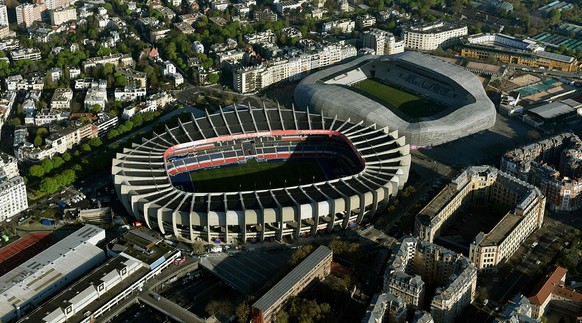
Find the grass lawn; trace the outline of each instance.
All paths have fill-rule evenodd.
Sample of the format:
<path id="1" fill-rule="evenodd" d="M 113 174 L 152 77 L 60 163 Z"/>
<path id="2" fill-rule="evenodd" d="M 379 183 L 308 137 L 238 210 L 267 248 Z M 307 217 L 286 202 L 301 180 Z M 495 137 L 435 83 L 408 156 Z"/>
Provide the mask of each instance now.
<path id="1" fill-rule="evenodd" d="M 195 171 L 190 174 L 194 188 L 199 192 L 223 192 L 245 190 L 256 190 L 304 184 L 316 181 L 322 181 L 326 179 L 324 173 L 316 159 L 291 160 L 280 162 L 261 162 L 251 159 L 245 164 L 238 164 L 233 166 L 200 171 Z"/>
<path id="2" fill-rule="evenodd" d="M 354 86 L 356 88 L 376 98 L 386 104 L 391 110 L 400 112 L 412 118 L 419 118 L 431 116 L 447 108 L 446 107 L 434 101 L 423 98 L 401 90 L 373 79 L 367 79 Z"/>

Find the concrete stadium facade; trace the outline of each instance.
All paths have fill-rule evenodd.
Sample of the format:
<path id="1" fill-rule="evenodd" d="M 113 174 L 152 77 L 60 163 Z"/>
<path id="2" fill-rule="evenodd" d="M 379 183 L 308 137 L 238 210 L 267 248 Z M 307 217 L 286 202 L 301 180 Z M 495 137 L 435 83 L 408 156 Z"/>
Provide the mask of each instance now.
<path id="1" fill-rule="evenodd" d="M 404 137 L 399 137 L 397 131 L 352 122 L 303 111 L 250 107 L 246 109 L 222 110 L 218 113 L 196 118 L 192 115 L 186 121 L 180 120 L 179 125 L 153 137 L 126 149 L 113 160 L 112 173 L 117 194 L 126 209 L 149 227 L 165 234 L 172 234 L 182 241 L 212 241 L 219 239 L 224 242 L 233 243 L 256 239 L 274 238 L 280 240 L 285 236 L 298 237 L 304 234 L 315 234 L 320 230 L 331 230 L 348 227 L 351 223 L 358 223 L 382 210 L 408 179 L 411 158 Z M 232 152 L 220 151 L 229 142 L 233 148 L 242 146 L 237 140 L 263 141 L 278 144 L 271 139 L 286 136 L 300 137 L 305 134 L 343 138 L 362 167 L 356 173 L 319 182 L 249 191 L 205 192 L 188 191 L 173 182 L 173 177 L 185 173 L 187 177 L 192 168 L 200 170 L 203 159 L 207 169 L 231 164 Z M 173 154 L 188 158 L 188 165 L 177 166 L 167 160 Z M 238 158 L 256 158 L 242 148 Z"/>
<path id="2" fill-rule="evenodd" d="M 405 136 L 409 144 L 415 146 L 434 146 L 448 142 L 489 129 L 494 125 L 496 117 L 495 107 L 488 97 L 479 79 L 473 74 L 465 69 L 426 54 L 411 51 L 392 55 L 378 56 L 368 55 L 360 57 L 349 62 L 326 69 L 308 76 L 296 87 L 294 95 L 295 102 L 300 109 L 309 109 L 342 118 L 363 121 L 367 124 L 373 124 L 398 130 L 400 134 Z M 414 119 L 387 107 L 382 102 L 364 94 L 356 92 L 351 86 L 371 77 L 396 86 L 416 95 L 424 97 L 444 105 L 446 109 L 431 116 Z"/>

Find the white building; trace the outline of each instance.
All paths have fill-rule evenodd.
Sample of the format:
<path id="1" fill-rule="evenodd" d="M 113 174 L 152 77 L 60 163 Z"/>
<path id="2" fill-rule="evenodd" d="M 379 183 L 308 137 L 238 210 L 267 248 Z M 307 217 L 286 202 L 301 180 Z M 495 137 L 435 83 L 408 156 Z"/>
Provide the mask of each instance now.
<path id="1" fill-rule="evenodd" d="M 434 23 L 424 24 L 402 27 L 402 36 L 406 48 L 414 50 L 430 51 L 435 50 L 440 47 L 447 47 L 456 44 L 459 38 L 468 34 L 467 26 L 460 26 L 446 22 L 438 22 Z"/>
<path id="2" fill-rule="evenodd" d="M 345 18 L 347 19 L 342 19 L 334 21 L 323 23 L 322 27 L 322 31 L 324 32 L 328 32 L 329 33 L 335 31 L 333 30 L 337 30 L 342 33 L 351 33 L 355 28 L 355 22 L 352 20 Z"/>
<path id="3" fill-rule="evenodd" d="M 75 79 L 79 77 L 81 73 L 81 69 L 79 68 L 74 67 L 70 67 L 69 70 L 69 79 Z"/>
<path id="4" fill-rule="evenodd" d="M 8 26 L 9 24 L 9 22 L 7 14 L 7 8 L 4 4 L 0 5 L 0 26 Z"/>
<path id="5" fill-rule="evenodd" d="M 28 204 L 25 184 L 23 179 L 20 175 L 9 179 L 4 179 L 0 178 L 0 221 L 8 221 L 13 217 L 28 208 Z"/>
<path id="6" fill-rule="evenodd" d="M 13 61 L 17 61 L 23 59 L 36 60 L 40 60 L 41 58 L 41 53 L 39 49 L 33 48 L 23 48 L 18 50 L 14 50 L 10 52 L 11 58 Z"/>
<path id="7" fill-rule="evenodd" d="M 202 43 L 198 41 L 194 41 L 192 47 L 194 52 L 200 54 L 200 53 L 204 53 L 204 47 Z"/>
<path id="8" fill-rule="evenodd" d="M 115 100 L 118 101 L 133 101 L 138 99 L 145 98 L 146 94 L 146 88 L 144 87 L 137 87 L 135 86 L 129 85 L 122 88 L 116 88 L 114 94 Z"/>
<path id="9" fill-rule="evenodd" d="M 404 41 L 396 41 L 396 37 L 392 33 L 385 31 L 377 29 L 374 29 L 363 32 L 362 37 L 363 47 L 373 49 L 376 55 L 389 55 L 404 52 Z"/>
<path id="10" fill-rule="evenodd" d="M 355 47 L 351 45 L 332 44 L 330 45 L 324 45 L 301 53 L 297 56 L 287 59 L 280 59 L 269 61 L 258 66 L 244 67 L 240 67 L 234 70 L 233 75 L 233 86 L 236 91 L 242 93 L 251 93 L 256 92 L 278 82 L 286 80 L 299 80 L 312 69 L 328 66 L 357 55 L 357 51 Z"/>
<path id="11" fill-rule="evenodd" d="M 117 116 L 104 113 L 99 113 L 98 116 L 99 117 L 98 121 L 94 124 L 97 128 L 99 138 L 105 136 L 108 131 L 117 126 L 119 122 L 118 123 L 119 118 Z"/>
<path id="12" fill-rule="evenodd" d="M 176 73 L 176 68 L 174 64 L 169 61 L 165 61 L 164 63 L 163 74 L 167 76 L 170 75 L 172 75 Z"/>
<path id="13" fill-rule="evenodd" d="M 51 104 L 51 109 L 64 110 L 68 110 L 70 109 L 70 105 L 73 97 L 73 91 L 69 88 L 57 88 L 54 92 L 52 97 Z"/>
<path id="14" fill-rule="evenodd" d="M 7 91 L 17 91 L 24 90 L 22 91 L 28 90 L 26 91 L 35 90 L 42 90 L 44 87 L 44 76 L 34 76 L 29 79 L 23 78 L 22 75 L 12 75 L 14 76 L 9 76 L 5 78 L 5 83 Z"/>
<path id="15" fill-rule="evenodd" d="M 105 260 L 105 252 L 96 245 L 105 239 L 105 230 L 92 225 L 85 226 L 66 237 L 47 249 L 0 277 L 0 319 L 4 322 L 22 318 L 25 313 L 41 304 L 44 300 L 53 295 L 85 273 Z"/>
<path id="16" fill-rule="evenodd" d="M 51 110 L 43 110 L 32 116 L 33 123 L 37 126 L 42 126 L 53 123 L 68 119 L 71 113 L 67 111 Z M 27 124 L 31 123 L 30 122 L 27 117 Z"/>
<path id="17" fill-rule="evenodd" d="M 92 68 L 98 65 L 104 65 L 108 63 L 114 65 L 115 67 L 126 66 L 133 66 L 135 62 L 134 62 L 133 58 L 129 55 L 119 54 L 110 54 L 109 56 L 95 57 L 89 58 L 82 63 L 83 67 L 83 70 L 88 70 L 86 69 Z"/>
<path id="18" fill-rule="evenodd" d="M 106 295 L 115 287 L 132 278 L 132 274 L 138 272 L 144 274 L 148 272 L 149 266 L 135 258 L 122 253 L 120 255 L 113 258 L 87 275 L 77 280 L 74 284 L 28 315 L 20 322 L 43 322 L 62 323 L 68 320 L 74 320 L 75 316 L 79 317 L 79 314 L 84 313 L 88 305 Z"/>
<path id="19" fill-rule="evenodd" d="M 99 105 L 103 110 L 107 102 L 108 102 L 107 97 L 107 80 L 100 80 L 98 81 L 92 81 L 90 87 L 87 91 L 84 102 L 84 109 L 88 110 L 95 105 Z"/>

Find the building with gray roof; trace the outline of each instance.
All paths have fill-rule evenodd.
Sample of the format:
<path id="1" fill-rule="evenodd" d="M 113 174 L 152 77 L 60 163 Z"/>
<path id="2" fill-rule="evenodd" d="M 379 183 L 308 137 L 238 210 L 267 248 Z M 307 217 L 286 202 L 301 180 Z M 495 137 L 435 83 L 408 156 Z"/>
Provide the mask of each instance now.
<path id="1" fill-rule="evenodd" d="M 417 146 L 435 146 L 486 130 L 494 125 L 496 116 L 495 107 L 487 96 L 481 83 L 475 75 L 463 68 L 422 53 L 414 52 L 406 52 L 388 56 L 363 56 L 346 63 L 329 68 L 313 74 L 304 79 L 295 89 L 295 103 L 302 109 L 310 109 L 343 118 L 396 129 L 404 136 L 409 144 Z M 384 102 L 354 91 L 351 86 L 369 78 L 374 78 L 444 105 L 446 109 L 431 116 L 411 119 L 395 109 L 389 109 Z"/>
<path id="2" fill-rule="evenodd" d="M 44 251 L 15 268 L 0 278 L 0 321 L 6 322 L 23 317 L 22 314 L 39 305 L 47 298 L 51 296 L 89 270 L 105 260 L 105 252 L 96 245 L 105 239 L 105 230 L 92 225 L 86 225 Z"/>
<path id="3" fill-rule="evenodd" d="M 276 314 L 285 304 L 287 300 L 301 292 L 309 283 L 315 279 L 324 279 L 330 272 L 333 253 L 331 249 L 322 245 L 314 251 L 288 274 L 252 305 L 253 320 L 256 322 L 272 322 Z"/>
<path id="4" fill-rule="evenodd" d="M 200 240 L 209 242 L 218 239 L 228 242 L 270 238 L 280 239 L 284 236 L 298 237 L 304 234 L 316 234 L 318 230 L 342 229 L 359 222 L 386 208 L 388 202 L 407 181 L 410 164 L 409 148 L 398 134 L 388 128 L 371 126 L 304 111 L 265 108 L 259 109 L 249 107 L 243 110 L 235 109 L 197 118 L 193 116 L 162 133 L 124 150 L 113 161 L 112 173 L 117 194 L 126 209 L 149 227 L 165 234 L 174 234 L 179 240 L 188 241 Z M 273 159 L 286 161 L 292 155 L 304 159 L 306 151 L 301 143 L 308 137 L 321 148 L 332 142 L 335 148 L 330 150 L 331 156 L 351 165 L 348 173 L 338 174 L 323 180 L 307 180 L 297 185 L 280 185 L 283 187 L 258 187 L 254 190 L 243 190 L 240 186 L 230 191 L 204 191 L 193 186 L 189 173 L 210 168 L 239 165 L 250 159 L 266 161 Z M 328 152 L 328 148 L 322 149 L 317 158 L 323 160 Z M 251 149 L 243 149 L 244 144 Z"/>
<path id="5" fill-rule="evenodd" d="M 467 257 L 435 244 L 422 241 L 416 238 L 409 237 L 403 239 L 400 244 L 395 247 L 384 274 L 384 290 L 388 293 L 403 300 L 410 309 L 422 309 L 425 301 L 430 301 L 430 315 L 435 322 L 439 323 L 454 322 L 466 306 L 474 300 L 477 280 L 477 270 Z M 436 292 L 432 300 L 425 300 L 425 284 L 437 287 Z"/>

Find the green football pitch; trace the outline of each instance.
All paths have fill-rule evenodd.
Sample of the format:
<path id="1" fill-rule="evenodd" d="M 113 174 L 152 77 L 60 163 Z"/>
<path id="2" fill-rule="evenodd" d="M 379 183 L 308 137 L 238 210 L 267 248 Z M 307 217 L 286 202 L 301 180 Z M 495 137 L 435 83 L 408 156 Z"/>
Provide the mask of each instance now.
<path id="1" fill-rule="evenodd" d="M 316 181 L 322 181 L 326 179 L 324 172 L 316 159 L 289 160 L 278 162 L 259 162 L 255 159 L 251 159 L 246 163 L 233 166 L 191 172 L 190 176 L 194 187 L 197 192 L 222 192 L 239 191 L 256 190 L 299 185 L 309 183 Z"/>
<path id="2" fill-rule="evenodd" d="M 354 86 L 356 88 L 376 98 L 386 104 L 392 111 L 396 110 L 412 118 L 419 118 L 431 116 L 447 108 L 446 107 L 434 101 L 417 96 L 386 84 L 374 79 L 367 79 Z"/>

